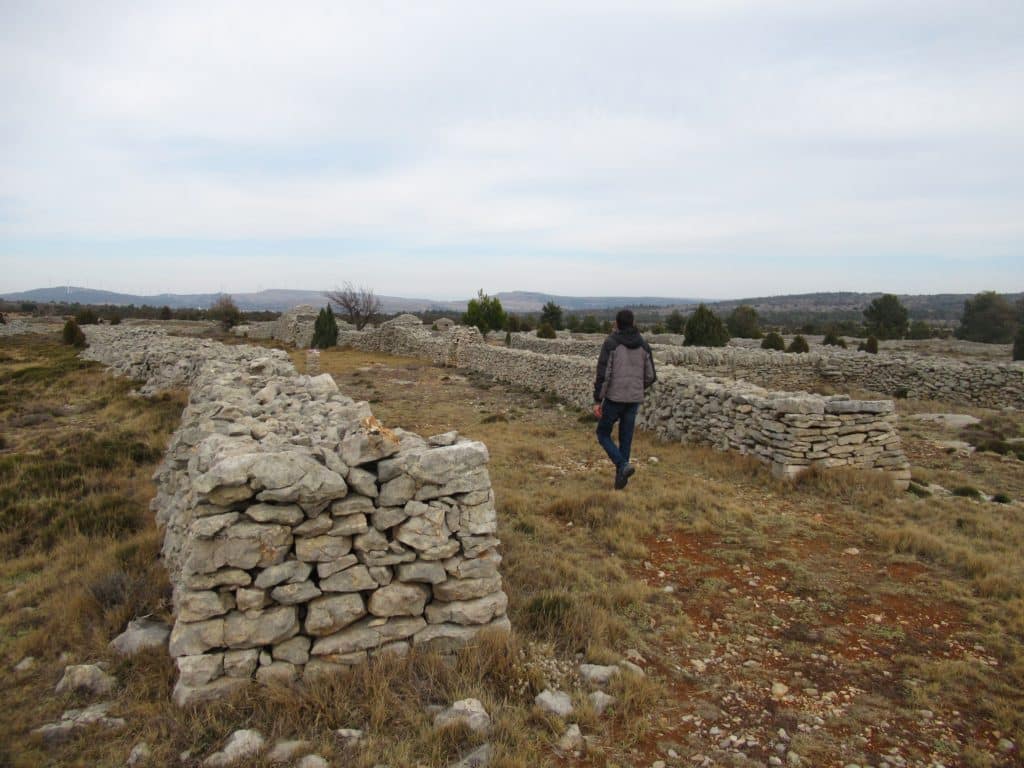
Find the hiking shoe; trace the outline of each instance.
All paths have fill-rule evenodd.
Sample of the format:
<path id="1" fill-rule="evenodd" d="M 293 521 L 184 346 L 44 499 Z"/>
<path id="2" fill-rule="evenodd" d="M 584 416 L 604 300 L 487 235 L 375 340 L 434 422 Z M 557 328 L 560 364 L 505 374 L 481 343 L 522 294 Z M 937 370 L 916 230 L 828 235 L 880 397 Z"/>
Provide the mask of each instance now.
<path id="1" fill-rule="evenodd" d="M 626 487 L 629 479 L 636 472 L 635 468 L 632 464 L 626 463 L 616 471 L 614 487 L 616 490 L 620 490 Z"/>

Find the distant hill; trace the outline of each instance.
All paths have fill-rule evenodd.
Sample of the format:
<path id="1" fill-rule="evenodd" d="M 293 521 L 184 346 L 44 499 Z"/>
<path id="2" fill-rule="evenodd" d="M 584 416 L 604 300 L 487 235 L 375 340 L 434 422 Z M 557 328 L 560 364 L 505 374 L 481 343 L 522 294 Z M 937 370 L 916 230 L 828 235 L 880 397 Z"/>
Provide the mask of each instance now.
<path id="1" fill-rule="evenodd" d="M 89 304 L 169 306 L 173 309 L 206 308 L 212 305 L 221 293 L 139 295 L 127 294 L 70 286 L 61 286 L 4 294 L 0 297 L 12 301 L 29 301 L 45 303 L 72 303 Z M 505 309 L 514 312 L 537 312 L 549 301 L 554 301 L 566 310 L 575 311 L 627 306 L 642 306 L 661 307 L 694 301 L 686 298 L 640 297 L 574 297 L 532 292 L 516 291 L 496 294 Z M 238 307 L 244 311 L 282 311 L 299 304 L 325 305 L 326 301 L 323 291 L 270 289 L 254 293 L 230 293 Z M 377 295 L 386 313 L 427 311 L 432 310 L 456 313 L 465 311 L 468 300 L 454 301 Z"/>
<path id="2" fill-rule="evenodd" d="M 809 318 L 826 315 L 835 318 L 846 317 L 859 320 L 864 309 L 875 299 L 882 296 L 882 292 L 863 293 L 849 292 L 832 292 L 764 297 L 758 297 L 705 303 L 718 314 L 726 314 L 741 305 L 753 306 L 764 320 L 782 316 L 803 316 Z M 898 298 L 907 309 L 911 319 L 952 324 L 959 322 L 966 299 L 972 298 L 975 294 L 898 294 Z M 698 302 L 689 302 L 675 307 L 685 314 L 694 309 Z M 1024 293 L 1010 293 L 1002 295 L 1012 303 L 1024 298 Z"/>
<path id="3" fill-rule="evenodd" d="M 208 308 L 216 301 L 221 293 L 137 295 L 75 287 L 60 286 L 4 294 L 0 297 L 12 301 L 30 301 L 44 303 L 66 303 L 150 306 L 168 306 L 174 309 L 197 308 Z M 299 304 L 326 305 L 326 300 L 323 291 L 274 289 L 251 293 L 234 293 L 230 294 L 239 308 L 244 311 L 282 311 Z M 428 299 L 411 299 L 399 297 L 379 296 L 385 312 L 422 311 L 438 306 L 445 309 L 450 307 L 450 302 L 438 302 Z M 461 302 L 463 310 L 466 303 Z"/>
<path id="4" fill-rule="evenodd" d="M 742 304 L 752 305 L 765 320 L 779 317 L 811 319 L 825 317 L 860 320 L 862 310 L 883 293 L 830 292 L 724 300 L 703 300 L 710 307 L 722 315 Z M 606 310 L 622 307 L 646 308 L 657 314 L 666 315 L 673 309 L 679 309 L 685 314 L 693 310 L 702 300 L 695 298 L 609 296 L 603 297 L 577 297 L 537 292 L 510 291 L 496 293 L 506 311 L 521 313 L 538 313 L 547 301 L 553 301 L 566 311 L 576 312 Z M 0 298 L 17 301 L 93 304 L 169 306 L 173 309 L 208 308 L 221 293 L 191 294 L 132 295 L 100 290 L 63 286 L 3 294 Z M 271 289 L 258 292 L 230 294 L 241 310 L 248 311 L 282 311 L 299 304 L 324 305 L 326 301 L 323 291 Z M 899 295 L 900 300 L 907 308 L 912 319 L 949 323 L 959 322 L 965 300 L 974 294 L 935 294 L 931 295 Z M 468 300 L 457 301 L 399 297 L 379 295 L 385 313 L 435 311 L 457 315 L 464 311 Z M 1024 298 L 1024 293 L 1004 294 L 1011 303 Z"/>
<path id="5" fill-rule="evenodd" d="M 539 312 L 547 302 L 553 301 L 564 310 L 573 311 L 596 310 L 623 307 L 666 307 L 683 304 L 696 304 L 702 300 L 693 298 L 643 297 L 614 296 L 598 297 L 579 297 L 520 291 L 500 292 L 496 294 L 505 310 L 515 312 Z"/>

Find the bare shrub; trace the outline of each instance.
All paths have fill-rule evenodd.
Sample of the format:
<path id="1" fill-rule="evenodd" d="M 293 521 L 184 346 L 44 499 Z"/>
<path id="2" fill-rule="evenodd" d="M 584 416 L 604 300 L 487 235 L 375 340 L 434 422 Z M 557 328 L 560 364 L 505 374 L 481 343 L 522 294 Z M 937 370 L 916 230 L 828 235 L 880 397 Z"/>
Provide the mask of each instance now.
<path id="1" fill-rule="evenodd" d="M 342 288 L 328 292 L 324 295 L 339 308 L 339 314 L 360 331 L 367 325 L 376 321 L 382 312 L 382 306 L 373 289 L 362 286 L 356 288 L 351 282 L 346 281 Z"/>

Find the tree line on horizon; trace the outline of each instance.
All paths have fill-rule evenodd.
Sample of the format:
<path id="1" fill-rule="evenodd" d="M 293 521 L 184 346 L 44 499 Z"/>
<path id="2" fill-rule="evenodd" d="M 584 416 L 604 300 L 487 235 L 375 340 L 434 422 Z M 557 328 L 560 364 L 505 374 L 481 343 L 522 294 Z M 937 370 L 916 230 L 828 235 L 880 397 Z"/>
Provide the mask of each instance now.
<path id="1" fill-rule="evenodd" d="M 675 308 L 665 317 L 654 308 L 634 308 L 640 330 L 647 333 L 684 335 L 684 345 L 723 346 L 732 338 L 762 339 L 762 348 L 806 352 L 804 334 L 824 334 L 824 345 L 846 346 L 843 336 L 867 339 L 857 348 L 876 352 L 879 340 L 949 337 L 984 343 L 1013 343 L 1013 360 L 1024 360 L 1024 298 L 1013 304 L 996 291 L 983 291 L 965 301 L 959 324 L 953 329 L 918 319 L 911 320 L 907 309 L 895 294 L 885 294 L 872 300 L 858 318 L 846 311 L 838 317 L 832 312 L 808 321 L 804 312 L 788 318 L 781 312 L 762 317 L 752 305 L 739 305 L 722 318 L 703 303 L 688 316 Z M 281 313 L 267 311 L 241 312 L 230 295 L 224 294 L 209 308 L 172 309 L 168 306 L 94 305 L 0 301 L 0 323 L 7 312 L 70 316 L 80 325 L 102 322 L 117 324 L 124 318 L 216 321 L 225 329 L 242 322 L 273 320 Z M 498 296 L 490 296 L 481 289 L 460 318 L 463 324 L 477 327 L 482 333 L 536 331 L 541 338 L 554 338 L 560 329 L 580 333 L 609 333 L 616 308 L 590 312 L 567 311 L 552 300 L 545 304 L 538 315 L 505 312 Z M 341 317 L 359 330 L 393 315 L 384 314 L 373 290 L 346 282 L 342 288 L 325 293 L 328 303 L 318 318 L 319 343 L 338 335 L 333 304 Z M 429 324 L 447 315 L 439 309 L 413 313 Z M 796 332 L 799 336 L 786 349 L 780 334 Z"/>

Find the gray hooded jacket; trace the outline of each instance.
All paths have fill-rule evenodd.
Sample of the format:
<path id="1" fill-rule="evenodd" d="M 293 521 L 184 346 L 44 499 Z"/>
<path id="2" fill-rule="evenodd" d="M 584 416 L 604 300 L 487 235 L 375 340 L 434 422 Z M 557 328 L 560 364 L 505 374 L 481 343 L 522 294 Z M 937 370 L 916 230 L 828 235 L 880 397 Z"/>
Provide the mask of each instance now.
<path id="1" fill-rule="evenodd" d="M 606 399 L 623 403 L 639 403 L 643 401 L 645 391 L 656 379 L 653 357 L 650 347 L 634 326 L 611 333 L 605 340 L 599 356 L 594 392 L 594 402 L 599 403 Z"/>

